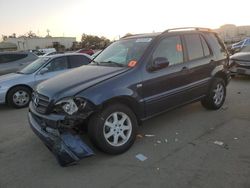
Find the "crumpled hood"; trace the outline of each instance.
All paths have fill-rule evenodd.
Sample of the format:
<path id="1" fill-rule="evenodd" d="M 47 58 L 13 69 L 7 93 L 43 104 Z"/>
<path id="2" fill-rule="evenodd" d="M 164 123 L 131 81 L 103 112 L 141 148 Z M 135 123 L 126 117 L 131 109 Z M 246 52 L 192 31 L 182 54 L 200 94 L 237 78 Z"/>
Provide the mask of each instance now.
<path id="1" fill-rule="evenodd" d="M 231 56 L 230 59 L 234 60 L 245 61 L 249 61 L 250 63 L 250 52 L 239 52 L 241 53 L 237 53 Z"/>
<path id="2" fill-rule="evenodd" d="M 71 71 L 67 72 L 43 82 L 37 86 L 37 92 L 46 96 L 47 96 L 52 99 L 60 99 L 64 97 L 74 96 L 75 95 L 81 91 L 90 87 L 97 84 L 98 83 L 117 75 L 128 70 L 128 68 L 122 67 L 112 67 L 92 65 L 87 65 L 75 69 Z"/>
<path id="3" fill-rule="evenodd" d="M 9 74 L 8 74 L 0 76 L 0 84 L 5 82 L 14 81 L 18 81 L 24 77 L 26 76 L 23 74 L 11 73 Z"/>

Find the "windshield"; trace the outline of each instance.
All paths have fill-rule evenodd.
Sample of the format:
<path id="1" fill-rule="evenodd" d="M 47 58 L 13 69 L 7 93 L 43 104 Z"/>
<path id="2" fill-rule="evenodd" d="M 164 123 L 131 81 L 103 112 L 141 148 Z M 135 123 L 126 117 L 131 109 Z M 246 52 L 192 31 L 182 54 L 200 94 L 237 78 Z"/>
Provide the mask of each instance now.
<path id="1" fill-rule="evenodd" d="M 27 66 L 21 70 L 20 69 L 19 73 L 26 74 L 31 74 L 38 70 L 38 69 L 46 63 L 47 63 L 50 58 L 46 57 L 41 57 L 39 58 Z"/>
<path id="2" fill-rule="evenodd" d="M 138 61 L 141 57 L 143 53 L 148 46 L 152 38 L 138 38 L 136 39 L 121 40 L 116 42 L 115 42 L 108 47 L 94 59 L 93 63 L 97 63 L 98 65 L 111 66 L 127 66 L 130 61 Z"/>

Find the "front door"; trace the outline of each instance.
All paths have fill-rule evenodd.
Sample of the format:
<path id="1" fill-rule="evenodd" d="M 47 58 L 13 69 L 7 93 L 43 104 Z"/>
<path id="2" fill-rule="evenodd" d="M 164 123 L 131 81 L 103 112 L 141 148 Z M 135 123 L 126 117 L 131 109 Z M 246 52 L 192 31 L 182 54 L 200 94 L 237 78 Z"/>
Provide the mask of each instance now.
<path id="1" fill-rule="evenodd" d="M 46 72 L 40 73 L 42 72 L 38 72 L 38 73 L 35 77 L 35 81 L 36 85 L 48 79 L 63 73 L 68 70 L 68 62 L 67 57 L 60 57 L 53 59 L 44 67 L 40 70 L 47 69 Z"/>
<path id="2" fill-rule="evenodd" d="M 185 87 L 189 82 L 188 77 L 189 71 L 185 61 L 184 60 L 183 46 L 182 41 L 180 36 L 171 36 L 162 39 L 154 51 L 150 59 L 150 64 L 157 58 L 161 57 L 166 58 L 169 62 L 169 66 L 165 68 L 153 71 L 148 70 L 144 72 L 143 77 L 143 94 L 146 110 L 146 116 L 148 117 L 156 114 L 171 108 L 175 106 L 183 103 L 187 100 L 185 94 Z"/>

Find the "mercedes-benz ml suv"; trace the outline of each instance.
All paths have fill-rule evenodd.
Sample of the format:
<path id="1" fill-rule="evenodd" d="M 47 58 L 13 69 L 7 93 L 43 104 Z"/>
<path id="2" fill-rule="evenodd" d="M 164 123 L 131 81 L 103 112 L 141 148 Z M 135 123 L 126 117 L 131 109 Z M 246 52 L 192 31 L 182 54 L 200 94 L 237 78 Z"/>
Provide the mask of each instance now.
<path id="1" fill-rule="evenodd" d="M 113 43 L 98 55 L 90 64 L 51 79 L 40 84 L 35 91 L 33 99 L 29 107 L 29 121 L 33 130 L 54 153 L 61 164 L 74 161 L 91 154 L 91 149 L 76 137 L 81 126 L 88 124 L 88 134 L 93 144 L 103 151 L 110 154 L 118 154 L 124 152 L 130 148 L 135 140 L 138 124 L 147 119 L 174 108 L 190 103 L 198 101 L 206 108 L 212 110 L 217 110 L 223 105 L 226 95 L 226 87 L 230 79 L 228 68 L 229 57 L 226 48 L 216 33 L 208 29 L 198 28 L 180 28 L 165 31 L 161 33 L 143 34 L 125 37 Z"/>

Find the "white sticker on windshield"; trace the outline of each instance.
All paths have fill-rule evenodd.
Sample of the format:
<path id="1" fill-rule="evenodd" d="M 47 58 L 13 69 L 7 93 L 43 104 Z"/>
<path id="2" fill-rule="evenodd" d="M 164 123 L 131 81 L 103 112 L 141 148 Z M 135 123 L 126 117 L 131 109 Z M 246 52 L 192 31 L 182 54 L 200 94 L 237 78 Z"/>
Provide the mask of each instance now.
<path id="1" fill-rule="evenodd" d="M 135 41 L 137 42 L 149 42 L 153 39 L 151 38 L 140 38 Z"/>

